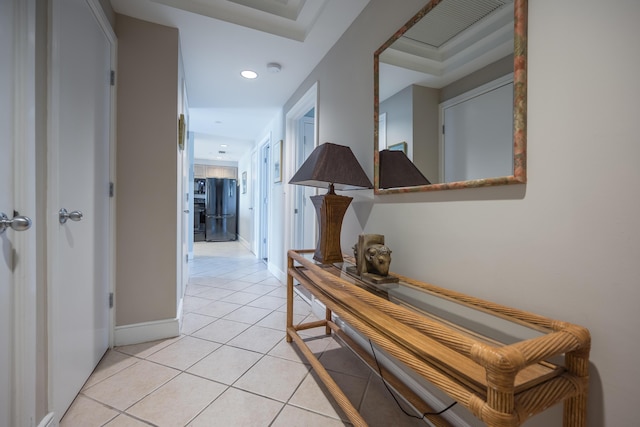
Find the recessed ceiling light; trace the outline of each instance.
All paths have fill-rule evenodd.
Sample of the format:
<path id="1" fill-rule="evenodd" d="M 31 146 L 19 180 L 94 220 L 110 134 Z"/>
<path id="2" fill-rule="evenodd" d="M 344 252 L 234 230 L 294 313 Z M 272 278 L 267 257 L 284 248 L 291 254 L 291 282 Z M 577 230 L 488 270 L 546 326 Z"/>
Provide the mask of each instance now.
<path id="1" fill-rule="evenodd" d="M 249 79 L 254 79 L 258 77 L 258 74 L 254 71 L 249 70 L 245 70 L 240 73 L 244 78 Z"/>
<path id="2" fill-rule="evenodd" d="M 219 146 L 225 148 L 229 145 L 226 144 L 222 144 Z"/>

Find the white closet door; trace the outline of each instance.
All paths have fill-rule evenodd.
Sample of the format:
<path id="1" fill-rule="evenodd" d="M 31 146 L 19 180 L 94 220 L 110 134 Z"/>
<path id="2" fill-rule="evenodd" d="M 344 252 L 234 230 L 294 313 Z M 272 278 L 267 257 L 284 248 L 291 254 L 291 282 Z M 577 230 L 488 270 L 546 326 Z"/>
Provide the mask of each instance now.
<path id="1" fill-rule="evenodd" d="M 444 109 L 444 182 L 453 182 L 512 175 L 513 171 L 513 83 L 508 83 L 445 108 Z"/>
<path id="2" fill-rule="evenodd" d="M 57 417 L 61 418 L 109 346 L 110 236 L 109 166 L 111 121 L 111 87 L 110 83 L 112 36 L 97 17 L 99 12 L 93 0 L 53 0 L 51 4 L 51 34 L 49 106 L 49 149 L 48 158 L 49 180 L 48 204 L 49 308 L 49 371 L 50 377 L 49 402 Z M 71 218 L 63 224 L 59 220 L 59 210 L 64 208 L 69 212 L 80 211 L 82 215 Z"/>

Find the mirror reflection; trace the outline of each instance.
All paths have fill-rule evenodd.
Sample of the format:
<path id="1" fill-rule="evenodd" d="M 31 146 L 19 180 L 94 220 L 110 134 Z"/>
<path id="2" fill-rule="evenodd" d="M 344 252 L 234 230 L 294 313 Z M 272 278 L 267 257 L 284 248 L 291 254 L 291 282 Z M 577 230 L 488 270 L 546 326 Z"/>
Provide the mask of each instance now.
<path id="1" fill-rule="evenodd" d="M 526 56 L 526 0 L 432 0 L 375 53 L 375 117 L 376 121 L 375 188 L 378 193 L 398 191 L 423 191 L 525 182 Z M 381 163 L 380 150 L 402 151 L 429 183 L 394 180 L 403 184 L 390 190 L 381 176 L 401 173 Z"/>

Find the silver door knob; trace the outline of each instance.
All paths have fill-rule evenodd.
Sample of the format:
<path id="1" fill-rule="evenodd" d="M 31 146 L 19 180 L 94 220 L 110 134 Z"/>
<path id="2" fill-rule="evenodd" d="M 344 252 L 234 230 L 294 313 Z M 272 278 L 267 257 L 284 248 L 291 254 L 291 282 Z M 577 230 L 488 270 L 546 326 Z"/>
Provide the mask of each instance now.
<path id="1" fill-rule="evenodd" d="M 82 212 L 77 210 L 70 212 L 68 212 L 65 208 L 61 208 L 59 212 L 59 221 L 61 224 L 65 224 L 69 219 L 76 222 L 82 220 L 83 216 Z"/>
<path id="2" fill-rule="evenodd" d="M 12 219 L 9 219 L 6 214 L 0 212 L 0 235 L 4 232 L 7 227 L 9 227 L 16 231 L 23 231 L 27 230 L 31 227 L 32 223 L 31 219 L 25 216 L 16 216 Z"/>

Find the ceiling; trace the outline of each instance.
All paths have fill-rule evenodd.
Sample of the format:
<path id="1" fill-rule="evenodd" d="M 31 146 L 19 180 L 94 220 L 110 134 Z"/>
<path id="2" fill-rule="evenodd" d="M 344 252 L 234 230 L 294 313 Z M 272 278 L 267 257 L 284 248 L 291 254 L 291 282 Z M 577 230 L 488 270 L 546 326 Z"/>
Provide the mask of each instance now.
<path id="1" fill-rule="evenodd" d="M 195 133 L 195 157 L 223 161 L 237 161 L 261 138 L 270 122 L 294 92 L 370 1 L 367 0 L 109 0 L 115 12 L 151 22 L 178 28 L 186 79 L 189 108 L 189 130 Z M 258 72 L 258 79 L 246 80 L 239 73 L 247 68 Z M 270 62 L 280 64 L 280 72 L 268 71 L 267 66 Z"/>
<path id="2" fill-rule="evenodd" d="M 412 84 L 435 88 L 441 88 L 501 59 L 513 54 L 514 46 L 513 22 L 514 18 L 513 0 L 450 0 L 440 3 L 434 8 L 390 46 L 380 53 L 380 73 L 379 98 L 383 100 Z"/>

